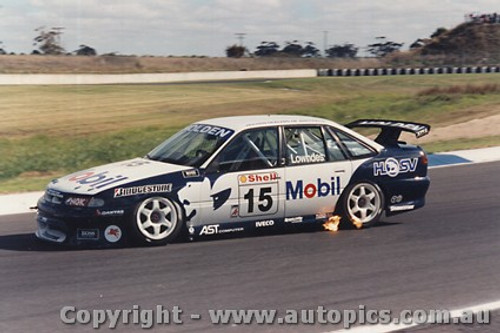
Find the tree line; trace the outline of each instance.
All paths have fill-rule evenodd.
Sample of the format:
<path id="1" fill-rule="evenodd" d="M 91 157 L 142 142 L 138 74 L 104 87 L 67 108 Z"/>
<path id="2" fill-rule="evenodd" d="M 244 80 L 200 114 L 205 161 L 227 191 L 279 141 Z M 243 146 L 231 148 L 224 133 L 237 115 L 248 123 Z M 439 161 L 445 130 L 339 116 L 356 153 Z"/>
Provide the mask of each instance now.
<path id="1" fill-rule="evenodd" d="M 241 45 L 233 45 L 226 48 L 226 57 L 239 58 L 247 56 L 268 57 L 318 57 L 322 56 L 320 51 L 313 42 L 308 42 L 302 43 L 297 40 L 285 42 L 283 47 L 273 41 L 263 41 L 258 45 L 253 53 L 245 47 Z M 47 29 L 45 26 L 35 29 L 36 35 L 33 40 L 34 49 L 31 54 L 48 55 L 55 55 L 74 54 L 84 56 L 93 56 L 97 55 L 97 51 L 92 47 L 83 44 L 76 50 L 68 53 L 62 46 L 61 39 L 64 29 L 63 27 L 55 27 Z M 391 41 L 384 37 L 377 37 L 376 42 L 367 46 L 366 51 L 376 57 L 383 57 L 400 49 L 404 44 Z M 356 58 L 360 48 L 351 43 L 333 45 L 324 51 L 326 57 L 333 58 Z M 0 54 L 7 54 L 2 45 L 0 41 Z"/>
<path id="2" fill-rule="evenodd" d="M 47 29 L 45 26 L 35 29 L 36 35 L 33 40 L 34 49 L 30 54 L 39 55 L 64 55 L 73 54 L 85 56 L 93 56 L 97 55 L 97 51 L 91 47 L 83 44 L 79 46 L 79 48 L 71 52 L 67 52 L 62 46 L 61 37 L 63 33 L 64 27 L 55 27 Z M 7 52 L 2 45 L 3 44 L 0 40 L 0 55 L 5 55 Z"/>
<path id="3" fill-rule="evenodd" d="M 252 53 L 245 47 L 241 45 L 233 45 L 226 48 L 226 57 L 238 58 L 246 56 L 269 57 L 321 57 L 321 52 L 313 42 L 300 43 L 299 41 L 295 40 L 291 42 L 286 41 L 282 48 L 277 42 L 271 41 L 262 41 L 260 45 L 256 47 L 256 50 Z M 398 51 L 404 44 L 391 41 L 384 37 L 376 37 L 376 42 L 368 45 L 366 49 L 368 53 L 376 57 L 383 57 L 393 52 Z M 326 57 L 333 58 L 356 58 L 360 48 L 351 43 L 345 43 L 331 46 L 324 51 Z"/>

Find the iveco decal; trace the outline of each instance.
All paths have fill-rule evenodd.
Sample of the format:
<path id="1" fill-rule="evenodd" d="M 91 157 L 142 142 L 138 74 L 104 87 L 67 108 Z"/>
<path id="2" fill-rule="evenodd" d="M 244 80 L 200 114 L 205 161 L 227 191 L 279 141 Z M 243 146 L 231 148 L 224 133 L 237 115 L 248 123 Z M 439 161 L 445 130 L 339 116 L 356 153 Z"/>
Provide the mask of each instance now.
<path id="1" fill-rule="evenodd" d="M 390 157 L 383 161 L 378 162 L 374 162 L 373 166 L 373 170 L 374 176 L 382 176 L 387 175 L 391 177 L 395 177 L 401 173 L 413 172 L 416 170 L 418 163 L 418 158 L 406 158 L 398 160 L 394 158 Z"/>
<path id="2" fill-rule="evenodd" d="M 308 199 L 315 197 L 322 197 L 340 195 L 340 177 L 331 177 L 330 182 L 331 183 L 325 182 L 320 178 L 317 178 L 317 183 L 312 183 L 304 184 L 302 180 L 298 180 L 294 186 L 294 182 L 288 181 L 286 183 L 286 200 L 304 199 L 304 195 Z"/>

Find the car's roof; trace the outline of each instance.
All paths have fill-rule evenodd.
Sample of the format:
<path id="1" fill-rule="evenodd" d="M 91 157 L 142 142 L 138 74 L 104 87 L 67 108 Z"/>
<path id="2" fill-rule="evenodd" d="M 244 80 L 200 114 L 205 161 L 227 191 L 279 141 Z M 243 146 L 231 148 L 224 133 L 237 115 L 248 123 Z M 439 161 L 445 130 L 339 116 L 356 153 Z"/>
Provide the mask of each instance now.
<path id="1" fill-rule="evenodd" d="M 341 130 L 355 137 L 364 142 L 378 151 L 379 151 L 384 147 L 370 139 L 358 133 L 335 122 L 323 118 L 297 115 L 251 115 L 249 116 L 236 116 L 215 118 L 203 120 L 198 122 L 199 124 L 203 124 L 221 127 L 231 129 L 237 132 L 250 128 L 285 125 L 309 125 L 313 124 L 324 125 L 329 125 Z"/>
<path id="2" fill-rule="evenodd" d="M 252 115 L 250 116 L 237 116 L 214 118 L 201 121 L 198 123 L 213 125 L 232 129 L 236 132 L 247 128 L 268 126 L 283 125 L 318 124 L 339 125 L 326 119 L 308 116 L 292 115 Z"/>

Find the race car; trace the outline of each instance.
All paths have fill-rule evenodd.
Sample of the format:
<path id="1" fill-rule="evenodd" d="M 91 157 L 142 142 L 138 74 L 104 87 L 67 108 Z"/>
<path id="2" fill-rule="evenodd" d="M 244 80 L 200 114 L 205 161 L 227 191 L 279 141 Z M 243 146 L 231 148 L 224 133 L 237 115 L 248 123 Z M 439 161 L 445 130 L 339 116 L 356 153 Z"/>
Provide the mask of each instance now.
<path id="1" fill-rule="evenodd" d="M 387 216 L 413 210 L 424 206 L 426 193 L 430 184 L 427 172 L 428 158 L 420 147 L 398 141 L 401 131 L 413 132 L 418 138 L 430 132 L 430 125 L 399 121 L 363 119 L 344 126 L 325 119 L 305 116 L 270 115 L 266 116 L 239 116 L 204 120 L 188 126 L 162 143 L 144 157 L 109 164 L 74 173 L 50 182 L 44 194 L 37 203 L 37 237 L 45 241 L 73 245 L 90 244 L 113 245 L 133 243 L 148 244 L 165 244 L 175 240 L 184 234 L 192 239 L 202 236 L 227 234 L 266 228 L 275 228 L 299 224 L 322 223 L 338 215 L 343 223 L 354 222 L 363 227 L 369 227 L 377 223 L 384 211 Z M 355 127 L 373 127 L 382 130 L 374 141 L 352 130 Z"/>

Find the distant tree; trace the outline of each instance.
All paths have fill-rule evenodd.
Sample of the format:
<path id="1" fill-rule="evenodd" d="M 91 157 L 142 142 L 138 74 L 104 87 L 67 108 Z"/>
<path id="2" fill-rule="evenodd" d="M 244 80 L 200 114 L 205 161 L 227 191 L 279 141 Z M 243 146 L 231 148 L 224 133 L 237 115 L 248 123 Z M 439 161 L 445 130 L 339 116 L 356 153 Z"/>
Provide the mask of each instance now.
<path id="1" fill-rule="evenodd" d="M 34 46 L 38 47 L 40 53 L 51 55 L 58 55 L 66 53 L 64 49 L 61 45 L 60 38 L 62 34 L 62 30 L 65 28 L 59 27 L 54 27 L 47 31 L 45 27 L 41 27 L 34 30 L 39 34 L 34 39 Z"/>
<path id="2" fill-rule="evenodd" d="M 420 39 L 418 39 L 409 46 L 409 49 L 413 50 L 416 49 L 423 47 L 425 44 L 424 40 L 419 38 Z"/>
<path id="3" fill-rule="evenodd" d="M 6 55 L 7 53 L 4 49 L 2 45 L 4 44 L 2 43 L 4 42 L 0 41 L 0 55 Z"/>
<path id="4" fill-rule="evenodd" d="M 442 27 L 438 28 L 433 34 L 429 37 L 434 38 L 438 37 L 442 35 L 448 31 L 446 28 Z"/>
<path id="5" fill-rule="evenodd" d="M 370 53 L 377 57 L 384 57 L 389 54 L 400 50 L 400 48 L 405 44 L 386 40 L 386 37 L 382 36 L 381 37 L 377 37 L 375 38 L 379 41 L 376 43 L 368 45 L 367 50 Z"/>
<path id="6" fill-rule="evenodd" d="M 344 45 L 335 45 L 326 50 L 327 57 L 332 58 L 355 58 L 357 54 L 359 48 L 357 48 L 354 44 L 346 43 L 342 44 Z"/>
<path id="7" fill-rule="evenodd" d="M 320 56 L 320 50 L 317 48 L 313 42 L 307 42 L 305 47 L 303 49 L 303 56 L 306 57 L 316 57 Z"/>
<path id="8" fill-rule="evenodd" d="M 244 56 L 247 51 L 247 50 L 244 46 L 234 45 L 233 45 L 226 48 L 226 56 L 232 58 L 240 58 Z"/>
<path id="9" fill-rule="evenodd" d="M 81 45 L 80 45 L 78 50 L 75 51 L 76 55 L 81 56 L 96 56 L 97 54 L 96 50 L 93 48 L 83 44 Z"/>
<path id="10" fill-rule="evenodd" d="M 274 55 L 279 51 L 279 47 L 280 47 L 277 43 L 273 42 L 271 42 L 263 41 L 257 48 L 257 49 L 254 55 L 263 57 L 266 56 L 270 56 Z"/>
<path id="11" fill-rule="evenodd" d="M 303 53 L 304 52 L 303 47 L 297 40 L 292 41 L 294 42 L 286 42 L 286 45 L 281 52 L 284 54 L 291 56 L 297 57 L 301 57 Z"/>
<path id="12" fill-rule="evenodd" d="M 292 42 L 286 42 L 286 46 L 279 53 L 289 56 L 296 57 L 315 57 L 319 56 L 320 52 L 315 46 L 314 42 L 306 42 L 306 44 L 304 47 L 299 41 L 295 40 Z"/>

